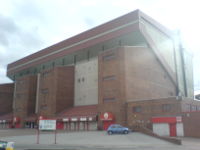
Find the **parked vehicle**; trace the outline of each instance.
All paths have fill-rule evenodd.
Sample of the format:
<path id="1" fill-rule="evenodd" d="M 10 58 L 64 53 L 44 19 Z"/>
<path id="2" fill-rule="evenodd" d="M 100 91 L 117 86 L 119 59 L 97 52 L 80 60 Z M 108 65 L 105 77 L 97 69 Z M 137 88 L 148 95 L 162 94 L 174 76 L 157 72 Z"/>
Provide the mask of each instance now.
<path id="1" fill-rule="evenodd" d="M 0 150 L 14 150 L 14 142 L 0 141 Z"/>
<path id="2" fill-rule="evenodd" d="M 130 129 L 126 127 L 124 127 L 118 124 L 113 124 L 109 126 L 107 130 L 107 133 L 110 135 L 114 134 L 114 133 L 127 134 L 130 132 Z"/>

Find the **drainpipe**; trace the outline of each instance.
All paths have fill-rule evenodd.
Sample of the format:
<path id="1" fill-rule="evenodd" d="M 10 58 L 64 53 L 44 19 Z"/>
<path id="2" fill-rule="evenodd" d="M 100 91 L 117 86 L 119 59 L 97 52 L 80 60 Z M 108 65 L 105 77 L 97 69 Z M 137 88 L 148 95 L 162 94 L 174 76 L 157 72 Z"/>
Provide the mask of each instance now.
<path id="1" fill-rule="evenodd" d="M 38 114 L 39 108 L 38 110 L 39 106 L 38 107 L 39 104 L 39 99 L 40 89 L 39 91 L 40 85 L 40 76 L 41 76 L 39 72 L 37 75 L 37 83 L 36 96 L 36 100 L 35 113 Z"/>
<path id="2" fill-rule="evenodd" d="M 14 114 L 16 106 L 15 100 L 16 98 L 16 88 L 17 82 L 16 84 L 17 81 L 14 82 L 14 87 L 13 100 L 13 106 L 12 104 L 13 112 L 13 116 L 14 118 Z"/>

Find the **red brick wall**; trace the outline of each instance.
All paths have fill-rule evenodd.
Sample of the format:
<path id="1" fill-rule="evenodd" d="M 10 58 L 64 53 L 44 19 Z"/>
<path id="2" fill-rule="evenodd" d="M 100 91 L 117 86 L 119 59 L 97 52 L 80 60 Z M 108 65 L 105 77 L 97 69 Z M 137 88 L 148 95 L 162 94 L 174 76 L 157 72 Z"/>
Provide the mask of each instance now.
<path id="1" fill-rule="evenodd" d="M 73 107 L 74 91 L 74 68 L 75 67 L 72 66 L 68 67 L 58 67 L 53 69 L 47 70 L 41 73 L 40 82 L 39 89 L 40 87 L 39 100 L 39 114 L 45 117 L 52 117 L 56 115 L 56 113 L 60 112 L 69 107 Z"/>
<path id="2" fill-rule="evenodd" d="M 61 67 L 57 68 L 57 85 L 58 89 L 56 97 L 56 113 L 58 113 L 64 110 L 65 109 L 73 106 L 74 96 L 74 66 L 70 66 L 68 67 Z"/>
<path id="3" fill-rule="evenodd" d="M 198 101 L 191 99 L 184 98 L 182 101 L 182 112 L 191 112 L 200 111 L 200 101 Z"/>
<path id="4" fill-rule="evenodd" d="M 196 137 L 200 138 L 200 134 L 199 130 L 200 126 L 200 112 L 189 112 L 191 113 L 187 112 L 189 113 L 183 113 L 183 118 L 184 130 L 184 134 L 185 136 Z"/>
<path id="5" fill-rule="evenodd" d="M 12 83 L 10 84 L 1 84 L 0 87 L 0 115 L 6 114 L 12 112 L 12 104 L 13 100 L 14 84 Z"/>
<path id="6" fill-rule="evenodd" d="M 127 114 L 128 118 L 128 126 L 133 127 L 131 126 L 142 125 L 151 128 L 151 119 L 152 117 L 161 116 L 181 116 L 181 101 L 177 100 L 176 101 L 176 97 L 170 97 L 172 98 L 167 98 L 151 100 L 137 101 L 132 101 L 128 102 Z M 135 112 L 134 109 L 136 107 L 141 107 L 141 112 Z M 169 105 L 169 109 L 167 111 L 164 107 L 167 105 L 165 104 Z"/>
<path id="7" fill-rule="evenodd" d="M 16 81 L 16 86 L 14 102 L 14 116 L 19 117 L 20 117 L 21 123 L 20 121 L 22 127 L 23 124 L 23 120 L 29 115 L 34 113 L 35 111 L 36 96 L 36 92 L 37 76 L 26 76 L 21 78 Z"/>
<path id="8" fill-rule="evenodd" d="M 99 55 L 99 112 L 101 113 L 107 111 L 112 112 L 116 117 L 116 122 L 122 124 L 126 124 L 127 120 L 127 115 L 132 114 L 132 112 L 125 113 L 127 105 L 126 106 L 126 101 L 142 101 L 142 105 L 146 105 L 144 100 L 158 99 L 162 99 L 168 97 L 172 97 L 176 95 L 176 89 L 165 71 L 157 60 L 155 56 L 151 50 L 147 48 L 143 47 L 118 47 L 104 52 Z M 136 118 L 129 118 L 129 121 Z M 147 114 L 153 110 L 148 110 Z M 146 117 L 146 120 L 149 120 L 149 117 Z M 157 112 L 160 114 L 161 110 Z"/>
<path id="9" fill-rule="evenodd" d="M 156 57 L 153 52 L 149 49 L 144 47 L 125 47 L 125 77 L 126 99 L 129 100 L 137 100 L 135 101 L 142 100 L 155 99 L 169 97 L 176 96 L 176 89 L 166 72 L 156 58 Z"/>
<path id="10" fill-rule="evenodd" d="M 124 97 L 124 70 L 123 49 L 124 48 L 120 47 L 119 48 L 115 48 L 104 52 L 99 55 L 99 80 L 98 84 L 99 92 L 99 103 L 98 107 L 99 113 L 103 113 L 107 111 L 112 113 L 114 114 L 116 123 L 119 123 L 125 125 L 126 123 L 126 105 Z M 100 120 L 99 125 L 102 123 Z"/>
<path id="11" fill-rule="evenodd" d="M 56 88 L 55 71 L 55 67 L 54 69 L 48 70 L 43 71 L 40 76 L 39 87 L 39 97 L 38 106 L 39 114 L 43 116 L 49 117 L 49 115 L 52 116 L 52 114 L 55 114 L 56 102 L 55 104 L 56 94 Z"/>

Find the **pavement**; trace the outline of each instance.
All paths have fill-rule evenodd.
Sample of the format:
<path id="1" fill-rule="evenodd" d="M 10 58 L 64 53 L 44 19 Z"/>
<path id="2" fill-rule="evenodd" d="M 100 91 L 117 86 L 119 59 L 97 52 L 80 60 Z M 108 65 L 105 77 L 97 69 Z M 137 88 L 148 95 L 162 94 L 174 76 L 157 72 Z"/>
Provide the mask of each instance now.
<path id="1" fill-rule="evenodd" d="M 90 131 L 68 132 L 58 131 L 55 145 L 55 136 L 54 132 L 41 132 L 39 139 L 39 144 L 37 144 L 37 130 L 23 129 L 11 129 L 7 130 L 0 130 L 0 139 L 3 140 L 11 141 L 15 142 L 15 150 L 36 149 L 57 150 L 55 149 L 70 150 L 127 150 L 200 150 L 200 139 L 192 138 L 182 138 L 182 145 L 176 145 L 159 139 L 136 132 L 133 132 L 127 135 L 122 135 L 118 134 L 114 135 L 107 135 L 105 131 Z"/>

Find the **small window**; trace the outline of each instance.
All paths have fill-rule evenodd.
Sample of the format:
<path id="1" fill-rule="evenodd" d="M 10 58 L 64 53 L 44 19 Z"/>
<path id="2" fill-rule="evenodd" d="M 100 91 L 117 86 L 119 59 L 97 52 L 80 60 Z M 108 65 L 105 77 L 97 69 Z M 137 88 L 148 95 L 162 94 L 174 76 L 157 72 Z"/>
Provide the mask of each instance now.
<path id="1" fill-rule="evenodd" d="M 65 63 L 65 58 L 63 58 L 62 61 L 62 65 L 66 64 Z"/>
<path id="2" fill-rule="evenodd" d="M 45 104 L 43 105 L 42 105 L 39 107 L 43 110 L 46 110 L 47 109 L 47 105 Z"/>
<path id="3" fill-rule="evenodd" d="M 52 67 L 55 67 L 55 62 L 52 62 Z"/>
<path id="4" fill-rule="evenodd" d="M 197 106 L 197 111 L 200 111 L 200 106 Z"/>
<path id="5" fill-rule="evenodd" d="M 193 105 L 191 105 L 191 111 L 197 111 L 197 106 Z"/>
<path id="6" fill-rule="evenodd" d="M 76 64 L 77 58 L 76 54 L 75 56 L 74 54 L 74 64 Z"/>
<path id="7" fill-rule="evenodd" d="M 115 80 L 116 78 L 116 76 L 114 75 L 110 75 L 112 76 L 107 76 L 103 77 L 103 81 L 111 80 Z"/>
<path id="8" fill-rule="evenodd" d="M 19 99 L 22 97 L 22 94 L 16 94 L 16 98 Z"/>
<path id="9" fill-rule="evenodd" d="M 163 104 L 162 106 L 162 110 L 163 112 L 167 112 L 171 111 L 171 104 Z"/>
<path id="10" fill-rule="evenodd" d="M 37 69 L 35 67 L 34 72 L 35 75 L 37 73 Z"/>
<path id="11" fill-rule="evenodd" d="M 108 61 L 115 58 L 115 54 L 113 53 L 103 56 L 103 60 L 105 61 Z"/>
<path id="12" fill-rule="evenodd" d="M 190 112 L 191 110 L 190 106 L 191 108 L 190 104 L 184 104 L 183 107 L 183 112 Z"/>
<path id="13" fill-rule="evenodd" d="M 50 72 L 48 71 L 46 71 L 42 73 L 42 77 L 44 77 L 48 76 Z"/>
<path id="14" fill-rule="evenodd" d="M 85 80 L 84 76 L 83 78 L 82 76 L 82 82 L 86 81 Z"/>
<path id="15" fill-rule="evenodd" d="M 105 98 L 102 100 L 107 101 L 113 101 L 117 100 L 113 97 L 109 98 Z"/>
<path id="16" fill-rule="evenodd" d="M 41 89 L 41 93 L 43 94 L 47 94 L 49 91 L 46 87 L 45 89 Z"/>
<path id="17" fill-rule="evenodd" d="M 142 112 L 142 107 L 140 106 L 134 106 L 133 109 L 134 114 L 135 113 L 139 113 Z"/>

